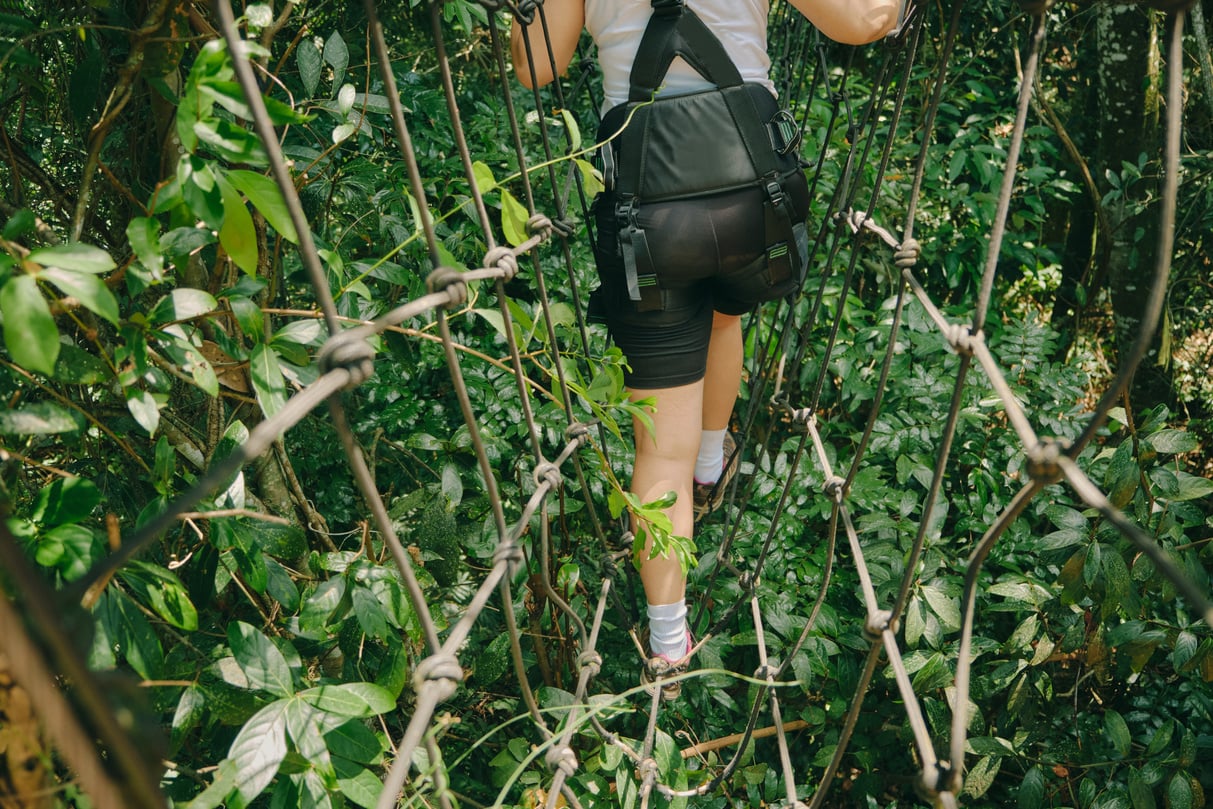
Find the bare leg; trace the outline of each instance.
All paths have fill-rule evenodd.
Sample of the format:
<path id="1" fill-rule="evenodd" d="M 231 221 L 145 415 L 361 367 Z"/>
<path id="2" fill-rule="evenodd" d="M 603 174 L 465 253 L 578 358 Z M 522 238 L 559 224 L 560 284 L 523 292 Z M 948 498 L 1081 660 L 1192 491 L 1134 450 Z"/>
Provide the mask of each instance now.
<path id="1" fill-rule="evenodd" d="M 701 425 L 703 430 L 719 430 L 727 428 L 738 395 L 743 366 L 743 342 L 740 316 L 726 315 L 716 312 L 713 320 L 704 387 Z"/>
<path id="2" fill-rule="evenodd" d="M 678 498 L 669 511 L 675 536 L 691 537 L 693 529 L 692 496 L 691 492 L 693 471 L 700 438 L 699 426 L 703 404 L 704 384 L 702 380 L 692 384 L 671 388 L 629 391 L 633 401 L 650 397 L 655 399 L 655 410 L 651 412 L 654 428 L 652 432 L 639 422 L 635 423 L 636 454 L 631 489 L 643 502 L 649 502 L 673 490 Z M 648 603 L 654 605 L 675 603 L 684 600 L 686 582 L 678 560 L 670 556 L 649 557 L 650 547 L 645 547 L 640 575 Z"/>

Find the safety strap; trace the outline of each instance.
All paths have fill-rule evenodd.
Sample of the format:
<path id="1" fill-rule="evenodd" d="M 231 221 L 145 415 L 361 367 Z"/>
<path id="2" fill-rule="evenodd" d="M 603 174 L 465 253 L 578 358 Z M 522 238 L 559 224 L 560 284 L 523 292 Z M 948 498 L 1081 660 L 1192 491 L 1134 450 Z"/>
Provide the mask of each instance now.
<path id="1" fill-rule="evenodd" d="M 739 86 L 743 83 L 742 76 L 718 39 L 694 12 L 686 7 L 683 0 L 652 0 L 654 11 L 646 28 L 631 69 L 629 102 L 649 101 L 660 87 L 675 56 L 681 56 L 705 79 L 720 88 Z"/>
<path id="2" fill-rule="evenodd" d="M 760 113 L 752 96 L 743 89 L 743 78 L 719 40 L 683 0 L 652 0 L 653 9 L 631 69 L 629 102 L 649 102 L 662 83 L 675 56 L 680 56 L 705 79 L 715 84 L 728 111 L 731 123 L 739 132 L 757 176 L 763 178 L 762 185 L 766 193 L 765 228 L 772 276 L 782 281 L 796 272 L 797 248 L 788 236 L 792 231 L 790 208 L 782 189 L 776 156 L 794 145 L 776 122 L 774 131 Z M 641 187 L 642 165 L 620 166 L 621 179 L 619 199 L 615 210 L 629 296 L 640 311 L 660 310 L 665 306 L 644 230 L 637 224 L 633 197 L 623 189 L 633 192 Z"/>

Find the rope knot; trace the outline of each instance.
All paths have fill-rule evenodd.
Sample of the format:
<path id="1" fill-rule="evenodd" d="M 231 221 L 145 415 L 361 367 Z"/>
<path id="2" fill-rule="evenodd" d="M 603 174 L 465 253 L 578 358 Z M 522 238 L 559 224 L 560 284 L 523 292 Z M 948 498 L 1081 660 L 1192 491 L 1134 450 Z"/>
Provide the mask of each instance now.
<path id="1" fill-rule="evenodd" d="M 522 547 L 515 542 L 510 541 L 498 545 L 494 551 L 493 558 L 493 566 L 503 563 L 507 566 L 508 571 L 511 575 L 525 562 L 525 558 Z"/>
<path id="2" fill-rule="evenodd" d="M 373 373 L 374 349 L 364 338 L 352 332 L 344 332 L 329 338 L 322 347 L 317 358 L 318 366 L 323 375 L 340 368 L 349 374 L 349 380 L 345 386 L 346 390 L 362 385 Z"/>
<path id="3" fill-rule="evenodd" d="M 486 253 L 484 260 L 484 267 L 501 271 L 503 280 L 507 282 L 513 279 L 518 274 L 518 266 L 517 257 L 511 248 L 503 246 L 497 246 Z"/>
<path id="4" fill-rule="evenodd" d="M 571 219 L 566 217 L 553 220 L 552 225 L 555 231 L 562 236 L 566 238 L 573 236 L 577 231 L 577 223 Z"/>
<path id="5" fill-rule="evenodd" d="M 578 767 L 578 759 L 570 746 L 550 747 L 545 756 L 545 762 L 549 769 L 554 772 L 558 770 L 564 773 L 565 777 L 571 777 L 575 774 Z"/>
<path id="6" fill-rule="evenodd" d="M 590 425 L 582 422 L 574 422 L 567 427 L 564 434 L 566 441 L 577 441 L 580 445 L 584 445 L 591 435 L 591 430 Z"/>
<path id="7" fill-rule="evenodd" d="M 792 425 L 793 431 L 799 433 L 808 433 L 810 426 L 815 424 L 816 420 L 815 413 L 809 408 L 791 410 Z"/>
<path id="8" fill-rule="evenodd" d="M 756 574 L 749 572 L 744 572 L 739 577 L 738 582 L 741 590 L 748 595 L 752 595 L 755 590 L 758 586 L 760 582 L 760 577 Z"/>
<path id="9" fill-rule="evenodd" d="M 893 618 L 892 612 L 887 610 L 878 610 L 869 614 L 866 619 L 863 631 L 866 637 L 870 640 L 874 641 L 880 638 L 880 637 L 885 630 L 897 631 L 897 625 Z"/>
<path id="10" fill-rule="evenodd" d="M 542 5 L 542 0 L 522 0 L 517 5 L 515 15 L 517 20 L 525 26 L 529 26 L 534 21 L 536 12 L 539 6 Z"/>
<path id="11" fill-rule="evenodd" d="M 555 229 L 554 225 L 551 219 L 545 215 L 537 213 L 531 216 L 526 223 L 526 227 L 528 234 L 533 236 L 538 235 L 543 242 L 548 241 Z"/>
<path id="12" fill-rule="evenodd" d="M 830 497 L 837 500 L 841 500 L 846 484 L 846 479 L 837 475 L 831 475 L 825 482 L 823 486 L 823 492 Z"/>
<path id="13" fill-rule="evenodd" d="M 651 756 L 640 761 L 637 766 L 637 778 L 644 784 L 650 784 L 655 783 L 659 775 L 659 766 L 656 760 Z"/>
<path id="14" fill-rule="evenodd" d="M 578 668 L 589 672 L 591 678 L 597 677 L 601 670 L 603 659 L 601 655 L 596 651 L 590 650 L 580 654 L 577 659 Z"/>
<path id="15" fill-rule="evenodd" d="M 919 242 L 915 239 L 911 237 L 903 241 L 894 254 L 894 261 L 896 266 L 902 270 L 912 269 L 916 266 L 921 254 L 921 247 Z"/>
<path id="16" fill-rule="evenodd" d="M 1065 448 L 1062 442 L 1055 439 L 1044 439 L 1035 446 L 1029 449 L 1027 453 L 1027 472 L 1032 479 L 1046 484 L 1054 483 L 1060 480 L 1063 474 L 1059 462 Z"/>
<path id="17" fill-rule="evenodd" d="M 946 330 L 945 337 L 958 355 L 972 357 L 975 345 L 981 341 L 980 333 L 973 333 L 970 326 L 961 324 L 953 324 Z"/>
<path id="18" fill-rule="evenodd" d="M 418 664 L 414 673 L 414 689 L 419 692 L 432 683 L 436 683 L 439 694 L 439 701 L 445 701 L 453 696 L 463 678 L 463 672 L 458 660 L 453 654 L 439 652 L 423 660 Z"/>
<path id="19" fill-rule="evenodd" d="M 962 778 L 961 773 L 955 771 L 947 761 L 936 761 L 933 767 L 924 768 L 920 774 L 915 784 L 915 790 L 924 800 L 934 803 L 937 798 L 946 792 L 960 792 Z"/>
<path id="20" fill-rule="evenodd" d="M 778 672 L 778 667 L 769 661 L 766 665 L 760 665 L 755 671 L 753 678 L 770 682 L 774 680 Z"/>
<path id="21" fill-rule="evenodd" d="M 446 292 L 449 298 L 446 308 L 452 309 L 465 303 L 468 297 L 466 281 L 462 278 L 462 273 L 453 268 L 445 267 L 437 267 L 426 277 L 426 285 L 429 292 L 434 293 Z"/>
<path id="22" fill-rule="evenodd" d="M 536 485 L 547 483 L 551 489 L 558 489 L 562 483 L 562 476 L 559 469 L 555 464 L 546 461 L 537 465 L 534 471 L 533 475 Z"/>

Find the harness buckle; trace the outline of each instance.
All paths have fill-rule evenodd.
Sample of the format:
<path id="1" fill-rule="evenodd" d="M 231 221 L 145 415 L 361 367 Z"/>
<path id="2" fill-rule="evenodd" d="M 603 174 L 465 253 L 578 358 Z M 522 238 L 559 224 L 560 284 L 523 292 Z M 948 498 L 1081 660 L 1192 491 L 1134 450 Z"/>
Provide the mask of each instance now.
<path id="1" fill-rule="evenodd" d="M 768 131 L 774 151 L 780 155 L 786 155 L 797 149 L 801 143 L 802 132 L 794 117 L 788 109 L 781 109 L 767 125 Z"/>
<path id="2" fill-rule="evenodd" d="M 776 178 L 768 177 L 764 183 L 764 187 L 771 204 L 776 208 L 782 206 L 786 199 L 782 186 Z"/>

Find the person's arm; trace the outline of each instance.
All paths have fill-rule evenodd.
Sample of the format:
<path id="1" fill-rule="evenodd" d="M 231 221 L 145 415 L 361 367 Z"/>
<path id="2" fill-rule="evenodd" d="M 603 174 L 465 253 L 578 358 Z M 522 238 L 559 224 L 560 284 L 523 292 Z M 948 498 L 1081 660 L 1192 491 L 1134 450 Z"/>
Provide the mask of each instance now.
<path id="1" fill-rule="evenodd" d="M 532 88 L 531 66 L 527 58 L 526 40 L 529 40 L 534 61 L 535 76 L 540 87 L 549 84 L 559 75 L 564 73 L 574 56 L 584 23 L 584 0 L 545 0 L 543 5 L 555 60 L 555 75 L 552 70 L 539 11 L 535 11 L 533 22 L 524 28 L 515 18 L 511 34 L 511 52 L 515 71 L 520 82 L 528 89 Z"/>
<path id="2" fill-rule="evenodd" d="M 877 40 L 895 28 L 898 22 L 901 4 L 898 0 L 789 0 L 800 11 L 826 36 L 840 43 L 859 45 Z"/>

